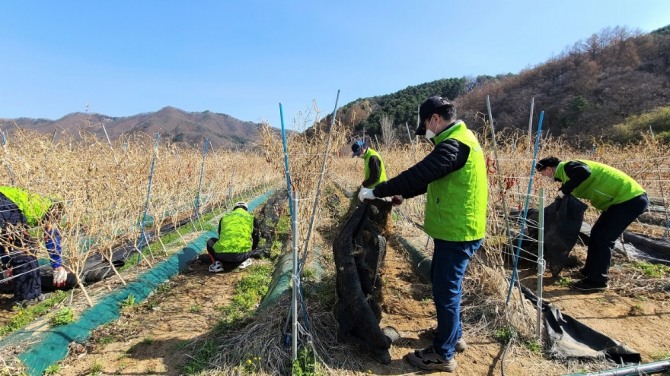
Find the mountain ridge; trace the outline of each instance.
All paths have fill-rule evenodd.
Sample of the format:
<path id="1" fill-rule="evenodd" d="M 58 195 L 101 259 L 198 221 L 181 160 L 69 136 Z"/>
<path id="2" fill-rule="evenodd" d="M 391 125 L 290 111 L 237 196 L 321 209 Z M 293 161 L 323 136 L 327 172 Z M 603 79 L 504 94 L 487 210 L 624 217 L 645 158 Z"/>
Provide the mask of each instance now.
<path id="1" fill-rule="evenodd" d="M 90 133 L 101 139 L 109 138 L 115 140 L 123 136 L 138 133 L 144 133 L 151 135 L 157 133 L 175 143 L 202 144 L 205 138 L 214 146 L 232 148 L 253 144 L 258 137 L 261 124 L 239 120 L 227 114 L 211 112 L 207 110 L 202 112 L 187 112 L 172 106 L 166 106 L 156 111 L 121 117 L 114 117 L 96 113 L 87 113 L 77 112 L 68 114 L 56 120 L 38 119 L 23 117 L 15 119 L 0 119 L 0 126 L 11 131 L 8 125 L 43 133 L 51 133 L 78 139 L 82 138 L 82 132 Z"/>

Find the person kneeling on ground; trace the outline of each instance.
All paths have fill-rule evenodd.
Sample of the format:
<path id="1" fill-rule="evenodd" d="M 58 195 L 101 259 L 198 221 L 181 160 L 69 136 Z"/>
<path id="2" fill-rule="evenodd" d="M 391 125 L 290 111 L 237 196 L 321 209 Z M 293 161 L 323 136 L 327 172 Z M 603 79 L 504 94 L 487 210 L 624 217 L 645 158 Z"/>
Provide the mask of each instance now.
<path id="1" fill-rule="evenodd" d="M 207 242 L 207 250 L 213 263 L 209 266 L 209 271 L 215 273 L 225 271 L 222 264 L 239 264 L 244 262 L 250 258 L 259 258 L 263 255 L 263 251 L 256 249 L 259 241 L 259 234 L 257 221 L 255 217 L 248 212 L 248 205 L 244 202 L 238 202 L 234 206 L 232 211 L 223 215 L 219 223 L 218 238 L 210 238 Z"/>
<path id="2" fill-rule="evenodd" d="M 38 243 L 39 230 L 43 231 L 45 244 L 53 270 L 53 286 L 58 287 L 64 286 L 67 278 L 67 272 L 62 264 L 61 255 L 61 238 L 60 233 L 54 224 L 62 217 L 63 204 L 16 187 L 0 186 L 0 260 L 3 265 L 3 280 L 11 280 L 13 288 L 15 304 L 33 304 L 45 299 L 42 290 L 40 272 L 36 254 Z"/>

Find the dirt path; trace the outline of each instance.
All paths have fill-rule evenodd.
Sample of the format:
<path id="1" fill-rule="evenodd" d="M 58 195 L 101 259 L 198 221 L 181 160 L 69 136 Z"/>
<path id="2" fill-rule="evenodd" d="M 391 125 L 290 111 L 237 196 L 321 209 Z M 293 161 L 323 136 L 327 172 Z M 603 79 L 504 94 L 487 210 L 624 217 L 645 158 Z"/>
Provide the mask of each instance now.
<path id="1" fill-rule="evenodd" d="M 221 317 L 220 309 L 230 301 L 235 283 L 243 276 L 244 270 L 237 270 L 227 273 L 209 273 L 207 265 L 195 261 L 185 270 L 171 280 L 154 295 L 141 305 L 128 311 L 117 321 L 97 330 L 85 346 L 80 346 L 72 350 L 68 359 L 61 363 L 60 375 L 66 376 L 81 375 L 89 375 L 94 371 L 98 371 L 102 374 L 119 374 L 130 375 L 147 374 L 178 375 L 183 374 L 182 368 L 188 362 L 188 351 L 184 351 L 185 346 L 208 334 Z"/>

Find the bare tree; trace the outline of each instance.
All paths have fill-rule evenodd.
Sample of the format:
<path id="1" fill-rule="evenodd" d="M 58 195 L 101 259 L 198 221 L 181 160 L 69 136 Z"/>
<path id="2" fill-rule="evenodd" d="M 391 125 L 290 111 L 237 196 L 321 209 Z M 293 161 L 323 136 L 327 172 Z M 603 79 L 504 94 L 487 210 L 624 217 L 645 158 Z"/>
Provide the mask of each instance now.
<path id="1" fill-rule="evenodd" d="M 385 145 L 389 146 L 393 144 L 397 140 L 395 132 L 393 128 L 393 122 L 391 118 L 387 115 L 383 115 L 381 119 L 380 124 L 382 132 L 382 140 Z"/>

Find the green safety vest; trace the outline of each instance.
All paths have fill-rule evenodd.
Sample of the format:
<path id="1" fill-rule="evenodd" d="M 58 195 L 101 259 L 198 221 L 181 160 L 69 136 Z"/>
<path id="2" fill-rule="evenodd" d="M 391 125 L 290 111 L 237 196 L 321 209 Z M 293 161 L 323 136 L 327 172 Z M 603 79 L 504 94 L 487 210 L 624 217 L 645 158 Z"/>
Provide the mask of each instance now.
<path id="1" fill-rule="evenodd" d="M 370 157 L 375 156 L 379 159 L 380 163 L 380 176 L 378 180 L 372 184 L 365 187 L 371 189 L 380 183 L 388 180 L 386 175 L 384 163 L 381 157 L 377 152 L 372 149 L 368 147 L 366 152 L 363 157 L 364 159 L 364 180 L 367 180 L 370 176 L 369 161 Z"/>
<path id="2" fill-rule="evenodd" d="M 610 206 L 624 202 L 645 193 L 645 190 L 632 178 L 623 172 L 613 167 L 597 162 L 586 160 L 577 160 L 588 166 L 591 171 L 591 175 L 574 189 L 571 194 L 576 197 L 589 200 L 594 207 L 602 211 L 606 211 Z M 560 162 L 557 167 L 554 178 L 558 179 L 564 184 L 570 180 L 565 171 L 565 166 L 567 162 Z"/>
<path id="3" fill-rule="evenodd" d="M 475 135 L 466 126 L 464 122 L 460 121 L 448 129 L 444 131 L 432 139 L 436 145 L 448 139 L 454 139 L 470 147 L 468 159 L 462 168 L 428 184 L 425 209 L 424 230 L 428 235 L 436 239 L 451 241 L 470 241 L 484 238 L 486 230 L 486 218 L 488 195 L 488 187 L 484 155 L 481 147 Z"/>
<path id="4" fill-rule="evenodd" d="M 251 251 L 252 245 L 252 234 L 253 230 L 254 216 L 242 208 L 238 208 L 222 216 L 220 227 L 219 240 L 212 246 L 216 253 L 243 253 Z"/>
<path id="5" fill-rule="evenodd" d="M 26 218 L 28 226 L 36 226 L 45 215 L 53 204 L 52 200 L 39 195 L 30 193 L 20 188 L 5 186 L 0 186 L 0 192 L 4 195 L 16 205 Z"/>

